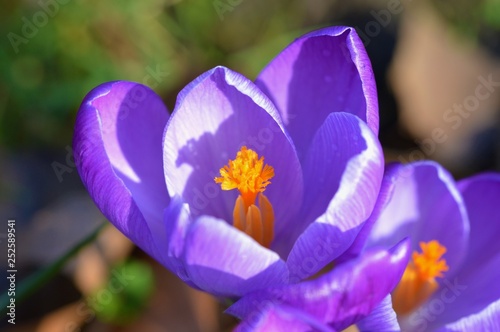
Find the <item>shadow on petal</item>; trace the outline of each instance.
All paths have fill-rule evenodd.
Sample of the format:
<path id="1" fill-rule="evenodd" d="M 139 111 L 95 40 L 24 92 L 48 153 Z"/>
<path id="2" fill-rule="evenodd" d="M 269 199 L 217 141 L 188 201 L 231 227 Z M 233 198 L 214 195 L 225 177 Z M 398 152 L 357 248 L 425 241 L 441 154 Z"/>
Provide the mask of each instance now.
<path id="1" fill-rule="evenodd" d="M 192 216 L 208 215 L 231 222 L 234 205 L 238 194 L 237 190 L 224 191 L 214 182 L 214 178 L 219 175 L 220 168 L 227 164 L 229 159 L 234 159 L 241 146 L 245 145 L 264 157 L 265 163 L 271 165 L 275 171 L 275 175 L 265 192 L 273 206 L 275 214 L 275 235 L 285 231 L 289 221 L 297 212 L 300 207 L 302 198 L 302 172 L 292 142 L 285 132 L 280 122 L 278 113 L 265 95 L 256 88 L 251 81 L 236 73 L 224 68 L 218 67 L 202 75 L 187 87 L 179 96 L 178 103 L 165 132 L 164 155 L 165 175 L 171 195 L 179 194 L 190 205 Z"/>
<path id="2" fill-rule="evenodd" d="M 163 210 L 169 203 L 170 199 L 164 181 L 162 166 L 162 135 L 169 116 L 166 108 L 158 95 L 146 86 L 131 82 L 119 81 L 104 84 L 91 91 L 82 103 L 77 117 L 73 144 L 76 164 L 80 175 L 91 196 L 104 215 L 123 233 L 144 250 L 160 261 L 162 248 L 157 246 L 161 242 L 153 241 L 153 229 L 162 227 Z"/>
<path id="3" fill-rule="evenodd" d="M 201 216 L 191 225 L 185 238 L 185 246 L 182 258 L 187 277 L 199 288 L 214 295 L 229 297 L 239 297 L 249 292 L 271 286 L 288 284 L 288 272 L 285 262 L 273 251 L 263 247 L 246 234 L 229 225 L 223 220 L 207 216 Z"/>
<path id="4" fill-rule="evenodd" d="M 365 122 L 376 135 L 378 131 L 378 108 L 376 88 L 371 65 L 362 42 L 353 28 L 343 27 L 331 27 L 311 32 L 297 39 L 280 53 L 277 57 L 270 62 L 257 78 L 256 83 L 273 101 L 279 110 L 296 145 L 300 160 L 304 159 L 315 133 L 330 113 L 335 112 L 346 112 L 357 116 Z"/>

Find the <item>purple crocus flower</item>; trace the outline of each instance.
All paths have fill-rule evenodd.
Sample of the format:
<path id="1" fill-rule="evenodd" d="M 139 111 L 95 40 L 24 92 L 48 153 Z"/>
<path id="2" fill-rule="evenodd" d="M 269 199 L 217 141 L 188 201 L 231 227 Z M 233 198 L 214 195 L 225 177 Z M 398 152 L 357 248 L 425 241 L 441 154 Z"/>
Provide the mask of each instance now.
<path id="1" fill-rule="evenodd" d="M 500 210 L 498 206 L 500 194 L 500 173 L 483 174 L 455 182 L 448 172 L 435 162 L 419 162 L 406 165 L 394 164 L 387 167 L 382 186 L 380 199 L 375 209 L 377 216 L 369 222 L 357 240 L 368 237 L 367 246 L 376 245 L 391 246 L 405 236 L 410 236 L 414 253 L 401 281 L 392 295 L 393 304 L 403 331 L 487 331 L 500 330 L 500 268 Z"/>
<path id="2" fill-rule="evenodd" d="M 106 83 L 92 90 L 84 100 L 77 117 L 74 140 L 74 153 L 79 173 L 92 198 L 105 216 L 127 237 L 190 285 L 218 296 L 237 297 L 262 288 L 298 282 L 313 275 L 350 247 L 375 205 L 383 175 L 383 157 L 378 139 L 378 111 L 375 84 L 370 63 L 360 39 L 352 27 L 332 27 L 312 32 L 296 40 L 276 57 L 260 74 L 254 83 L 243 76 L 224 67 L 217 67 L 199 76 L 179 93 L 175 107 L 171 117 L 158 95 L 141 84 L 122 81 Z"/>

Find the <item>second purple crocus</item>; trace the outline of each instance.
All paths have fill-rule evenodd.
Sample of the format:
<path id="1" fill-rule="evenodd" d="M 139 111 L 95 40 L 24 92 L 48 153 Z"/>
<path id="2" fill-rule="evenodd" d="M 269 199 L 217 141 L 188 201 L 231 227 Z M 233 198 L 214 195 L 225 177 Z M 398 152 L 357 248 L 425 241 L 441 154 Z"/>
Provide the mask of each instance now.
<path id="1" fill-rule="evenodd" d="M 500 331 L 500 271 L 498 267 L 500 262 L 500 210 L 498 206 L 500 195 L 500 173 L 485 173 L 456 182 L 448 172 L 437 163 L 426 161 L 406 165 L 394 164 L 387 167 L 380 198 L 376 208 L 377 212 L 359 238 L 367 238 L 367 246 L 392 246 L 402 237 L 409 236 L 412 241 L 413 255 L 399 284 L 391 296 L 402 330 L 408 331 Z"/>

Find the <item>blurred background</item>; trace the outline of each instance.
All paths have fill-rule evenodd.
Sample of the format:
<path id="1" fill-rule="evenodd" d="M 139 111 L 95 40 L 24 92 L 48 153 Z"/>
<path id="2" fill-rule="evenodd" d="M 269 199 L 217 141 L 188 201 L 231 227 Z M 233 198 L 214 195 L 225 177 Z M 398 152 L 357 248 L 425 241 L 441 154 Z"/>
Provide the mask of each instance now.
<path id="1" fill-rule="evenodd" d="M 349 25 L 355 27 L 363 40 L 373 64 L 379 95 L 381 126 L 380 136 L 388 161 L 408 162 L 425 159 L 437 160 L 449 169 L 457 179 L 480 171 L 500 169 L 500 42 L 500 0 L 383 0 L 379 1 L 275 0 L 149 0 L 142 1 L 52 0 L 1 1 L 0 16 L 0 209 L 2 219 L 0 245 L 2 252 L 7 252 L 7 219 L 16 219 L 17 282 L 48 266 L 91 235 L 102 223 L 107 225 L 52 276 L 49 282 L 16 306 L 16 326 L 1 320 L 0 329 L 7 331 L 229 331 L 234 322 L 211 297 L 187 287 L 138 249 L 105 221 L 82 186 L 72 158 L 71 142 L 75 115 L 84 96 L 95 86 L 110 80 L 130 80 L 148 84 L 161 95 L 170 111 L 181 88 L 197 76 L 216 65 L 224 65 L 254 79 L 266 63 L 295 38 L 308 31 L 328 25 Z M 2 294 L 6 288 L 6 259 L 2 259 L 0 275 Z"/>

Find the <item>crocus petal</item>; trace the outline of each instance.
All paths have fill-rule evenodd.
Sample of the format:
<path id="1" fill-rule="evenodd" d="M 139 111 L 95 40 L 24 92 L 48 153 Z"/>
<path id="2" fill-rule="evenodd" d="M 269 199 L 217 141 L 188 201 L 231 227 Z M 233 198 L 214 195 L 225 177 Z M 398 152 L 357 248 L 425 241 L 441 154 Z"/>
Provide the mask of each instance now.
<path id="1" fill-rule="evenodd" d="M 263 308 L 259 308 L 238 325 L 234 332 L 247 332 L 270 331 L 306 332 L 312 331 L 327 332 L 334 332 L 334 330 L 327 326 L 319 322 L 313 317 L 304 312 L 295 309 L 290 307 L 277 305 L 269 305 Z"/>
<path id="2" fill-rule="evenodd" d="M 305 312 L 322 322 L 328 324 L 336 330 L 341 330 L 355 323 L 366 316 L 389 294 L 399 281 L 408 262 L 409 254 L 409 241 L 403 241 L 390 250 L 373 250 L 365 252 L 360 258 L 350 261 L 335 268 L 330 272 L 314 280 L 306 281 L 296 284 L 262 290 L 247 295 L 231 306 L 226 312 L 244 319 L 258 308 L 269 303 L 276 305 L 286 305 Z"/>
<path id="3" fill-rule="evenodd" d="M 306 222 L 312 218 L 317 218 L 299 237 L 295 243 L 289 256 L 287 262 L 290 268 L 302 266 L 305 261 L 316 258 L 318 250 L 326 251 L 318 248 L 319 240 L 333 244 L 320 259 L 316 259 L 313 266 L 309 266 L 308 271 L 299 275 L 300 279 L 312 275 L 341 254 L 351 246 L 363 223 L 368 219 L 376 202 L 382 179 L 384 163 L 382 151 L 378 140 L 366 124 L 357 117 L 347 113 L 333 113 L 328 116 L 323 125 L 318 131 L 314 139 L 304 167 L 305 192 L 304 201 L 304 213 L 300 219 Z"/>
<path id="4" fill-rule="evenodd" d="M 279 233 L 287 226 L 287 222 L 300 206 L 302 195 L 302 178 L 301 167 L 290 139 L 285 132 L 277 111 L 267 97 L 250 81 L 241 75 L 222 67 L 217 67 L 203 74 L 190 84 L 179 94 L 176 106 L 165 131 L 164 144 L 164 163 L 165 175 L 170 195 L 179 195 L 189 204 L 193 216 L 204 214 L 231 221 L 234 204 L 238 194 L 237 190 L 222 191 L 219 185 L 214 182 L 214 177 L 219 175 L 220 168 L 227 164 L 229 159 L 234 159 L 241 146 L 245 145 L 265 157 L 265 162 L 274 168 L 275 175 L 265 193 L 273 205 L 275 214 L 275 233 Z"/>
<path id="5" fill-rule="evenodd" d="M 500 331 L 500 299 L 499 299 L 478 313 L 473 314 L 469 316 L 463 318 L 455 322 L 449 324 L 437 330 L 440 332 L 449 332 L 454 331 L 458 332 L 463 331 Z"/>
<path id="6" fill-rule="evenodd" d="M 460 270 L 444 284 L 422 310 L 431 310 L 436 311 L 437 303 L 446 304 L 429 326 L 435 327 L 458 320 L 463 317 L 479 313 L 492 303 L 500 299 L 500 288 L 498 284 L 500 277 L 500 219 L 500 212 L 498 205 L 500 194 L 500 174 L 487 173 L 463 180 L 458 184 L 465 201 L 470 220 L 470 243 L 467 257 L 463 263 Z"/>
<path id="7" fill-rule="evenodd" d="M 358 234 L 353 243 L 340 257 L 335 260 L 335 263 L 339 264 L 348 260 L 352 259 L 360 254 L 363 250 L 370 235 L 372 229 L 375 223 L 379 218 L 382 212 L 390 201 L 392 197 L 398 176 L 399 164 L 392 163 L 385 165 L 384 177 L 383 177 L 376 204 L 369 218 L 363 226 L 361 230 Z"/>
<path id="8" fill-rule="evenodd" d="M 190 281 L 184 266 L 183 256 L 184 252 L 185 241 L 189 228 L 192 223 L 188 205 L 184 203 L 179 196 L 174 196 L 171 201 L 171 202 L 164 212 L 164 220 L 163 229 L 158 229 L 154 230 L 155 234 L 162 238 L 166 245 L 166 250 L 162 251 L 163 259 L 162 263 L 184 281 L 193 287 L 198 288 Z"/>
<path id="9" fill-rule="evenodd" d="M 361 40 L 353 28 L 345 27 L 330 27 L 309 33 L 296 40 L 279 54 L 258 76 L 256 83 L 272 100 L 279 110 L 296 145 L 301 160 L 305 155 L 316 131 L 322 124 L 331 112 L 345 112 L 353 114 L 365 121 L 373 132 L 377 135 L 379 123 L 376 87 L 371 64 Z"/>
<path id="10" fill-rule="evenodd" d="M 500 173 L 487 173 L 463 180 L 459 184 L 459 188 L 463 195 L 469 216 L 471 226 L 468 255 L 464 263 L 464 269 L 473 273 L 475 269 L 480 267 L 496 256 L 500 255 L 500 210 L 498 205 L 500 194 Z M 497 269 L 499 274 L 500 279 L 500 270 Z"/>
<path id="11" fill-rule="evenodd" d="M 397 315 L 393 309 L 392 304 L 391 295 L 387 295 L 377 307 L 366 317 L 359 321 L 356 325 L 361 332 L 366 331 L 400 331 L 400 327 L 397 320 Z"/>
<path id="12" fill-rule="evenodd" d="M 390 246 L 403 237 L 410 236 L 412 240 L 412 249 L 420 251 L 419 242 L 437 240 L 448 249 L 444 256 L 450 269 L 444 277 L 454 274 L 464 258 L 467 248 L 467 242 L 469 231 L 469 221 L 463 200 L 451 175 L 437 163 L 425 161 L 405 165 L 397 164 L 397 179 L 392 198 L 376 222 L 370 234 L 370 238 L 367 245 L 379 245 Z"/>
<path id="13" fill-rule="evenodd" d="M 166 108 L 159 97 L 150 89 L 140 84 L 130 82 L 120 81 L 103 84 L 91 91 L 83 101 L 76 120 L 73 147 L 76 166 L 84 184 L 94 201 L 101 211 L 119 230 L 150 255 L 160 260 L 163 249 L 158 247 L 150 228 L 163 225 L 163 211 L 170 201 L 164 180 L 162 162 L 162 135 L 169 116 Z"/>
<path id="14" fill-rule="evenodd" d="M 184 258 L 185 268 L 190 280 L 201 289 L 214 295 L 234 297 L 265 287 L 284 284 L 288 282 L 288 273 L 285 262 L 274 252 L 261 246 L 251 238 L 222 220 L 207 216 L 201 216 L 190 226 L 185 242 L 185 251 Z"/>

